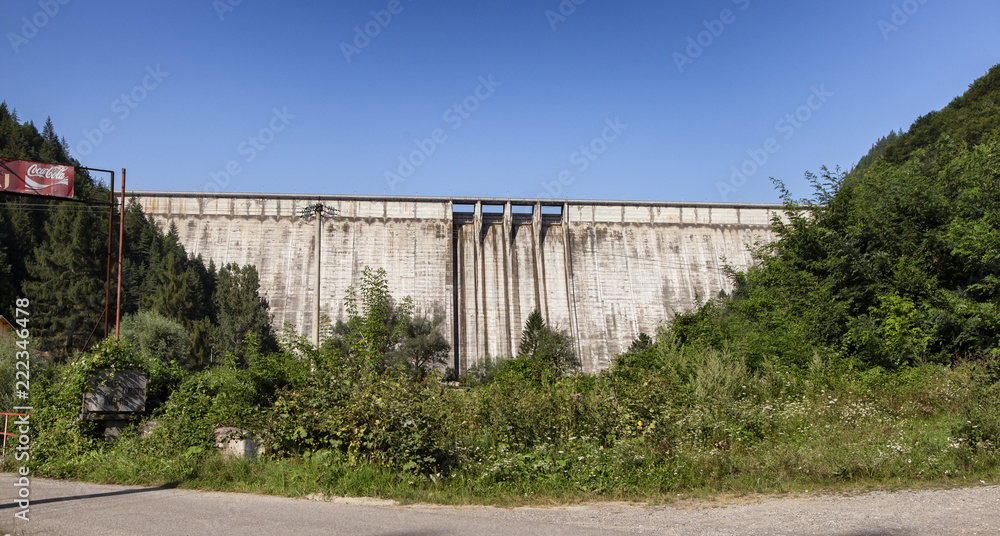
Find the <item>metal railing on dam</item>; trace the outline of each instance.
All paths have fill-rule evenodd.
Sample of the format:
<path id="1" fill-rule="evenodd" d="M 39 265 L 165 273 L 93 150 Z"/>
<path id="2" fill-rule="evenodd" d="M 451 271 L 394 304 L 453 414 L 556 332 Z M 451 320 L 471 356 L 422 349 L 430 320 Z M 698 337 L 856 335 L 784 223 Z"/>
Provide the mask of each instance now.
<path id="1" fill-rule="evenodd" d="M 276 328 L 289 321 L 305 334 L 310 332 L 316 288 L 316 224 L 301 217 L 303 209 L 318 202 L 336 209 L 337 215 L 323 223 L 320 277 L 321 313 L 334 321 L 345 318 L 343 299 L 347 286 L 358 286 L 363 267 L 385 268 L 393 297 L 412 296 L 416 314 L 443 319 L 442 330 L 453 346 L 455 368 L 463 371 L 486 355 L 498 357 L 515 355 L 525 319 L 537 308 L 549 324 L 570 334 L 585 371 L 592 372 L 607 367 L 615 354 L 624 351 L 640 332 L 654 333 L 658 324 L 732 286 L 723 269 L 725 264 L 742 271 L 753 263 L 748 246 L 773 240 L 771 218 L 781 214 L 782 205 L 525 199 L 290 195 L 284 194 L 216 194 L 134 191 L 129 193 L 160 226 L 174 224 L 187 251 L 221 266 L 230 262 L 257 266 L 263 294 L 269 302 Z"/>

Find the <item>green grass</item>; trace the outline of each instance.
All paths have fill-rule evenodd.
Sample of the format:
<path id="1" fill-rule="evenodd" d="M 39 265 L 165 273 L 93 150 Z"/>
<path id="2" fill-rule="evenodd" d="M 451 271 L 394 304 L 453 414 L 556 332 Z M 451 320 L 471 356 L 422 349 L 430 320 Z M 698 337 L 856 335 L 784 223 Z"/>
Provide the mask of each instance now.
<path id="1" fill-rule="evenodd" d="M 660 503 L 683 498 L 964 486 L 1000 483 L 1000 454 L 996 433 L 1000 411 L 996 381 L 973 363 L 951 367 L 929 365 L 894 374 L 837 375 L 818 381 L 777 374 L 749 377 L 733 397 L 713 397 L 709 387 L 702 399 L 672 400 L 638 417 L 620 401 L 607 429 L 591 422 L 604 419 L 609 408 L 587 402 L 590 396 L 608 399 L 600 389 L 588 391 L 574 382 L 596 383 L 593 378 L 570 379 L 559 385 L 515 394 L 540 399 L 524 401 L 553 413 L 577 411 L 573 424 L 558 428 L 568 415 L 526 415 L 542 431 L 531 443 L 512 441 L 517 436 L 504 436 L 505 420 L 475 420 L 484 398 L 497 395 L 481 388 L 445 392 L 439 402 L 453 409 L 444 424 L 452 430 L 450 471 L 420 474 L 374 463 L 367 457 L 339 449 L 322 448 L 310 454 L 248 460 L 224 458 L 212 449 L 195 448 L 167 454 L 156 440 L 128 434 L 115 445 L 101 445 L 75 455 L 47 457 L 37 474 L 110 483 L 154 485 L 299 497 L 314 493 L 393 499 L 402 503 L 487 504 L 502 506 L 567 504 L 591 501 L 621 500 Z M 550 402 L 561 399 L 560 389 L 584 391 L 575 409 Z M 569 435 L 574 430 L 609 430 L 605 436 Z M 492 412 L 502 400 L 490 399 Z"/>

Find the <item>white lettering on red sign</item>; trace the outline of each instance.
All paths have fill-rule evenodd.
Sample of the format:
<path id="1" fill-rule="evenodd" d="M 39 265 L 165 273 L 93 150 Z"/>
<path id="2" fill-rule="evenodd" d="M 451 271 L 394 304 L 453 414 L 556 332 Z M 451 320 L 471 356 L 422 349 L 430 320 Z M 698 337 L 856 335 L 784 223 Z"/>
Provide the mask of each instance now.
<path id="1" fill-rule="evenodd" d="M 53 179 L 61 181 L 67 180 L 65 176 L 65 171 L 67 168 L 63 166 L 56 166 L 44 167 L 37 164 L 32 164 L 27 171 L 27 175 L 30 177 L 36 177 L 40 178 Z"/>

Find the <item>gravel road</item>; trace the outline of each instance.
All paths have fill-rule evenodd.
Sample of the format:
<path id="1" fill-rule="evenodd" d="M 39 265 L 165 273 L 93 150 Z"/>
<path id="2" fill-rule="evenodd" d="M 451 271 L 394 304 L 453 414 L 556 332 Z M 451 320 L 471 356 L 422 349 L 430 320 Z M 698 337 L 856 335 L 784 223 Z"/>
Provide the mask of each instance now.
<path id="1" fill-rule="evenodd" d="M 816 535 L 849 536 L 1000 535 L 1000 486 L 931 491 L 878 492 L 848 497 L 827 495 L 763 499 L 726 505 L 698 503 L 651 507 L 612 503 L 565 507 L 504 509 L 488 507 L 397 506 L 390 502 L 365 499 L 308 500 L 241 494 L 94 484 L 43 479 L 31 479 L 29 522 L 15 518 L 16 474 L 0 474 L 0 528 L 7 534 L 84 536 L 135 535 L 383 535 L 387 536 L 476 535 L 592 535 L 603 534 L 720 535 Z"/>

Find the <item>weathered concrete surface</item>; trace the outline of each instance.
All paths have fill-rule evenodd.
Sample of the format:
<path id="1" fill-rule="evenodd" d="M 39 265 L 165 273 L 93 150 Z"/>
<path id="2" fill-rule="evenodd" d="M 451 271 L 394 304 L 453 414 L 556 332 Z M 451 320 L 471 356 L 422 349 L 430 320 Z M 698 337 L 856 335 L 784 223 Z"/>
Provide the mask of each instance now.
<path id="1" fill-rule="evenodd" d="M 407 295 L 413 296 L 416 314 L 444 317 L 449 327 L 451 275 L 447 268 L 451 260 L 450 212 L 447 202 L 432 203 L 351 201 L 346 199 L 283 197 L 206 197 L 187 195 L 151 196 L 133 192 L 146 212 L 166 230 L 170 224 L 176 225 L 180 240 L 190 254 L 213 260 L 218 267 L 231 263 L 257 265 L 263 295 L 268 299 L 277 330 L 288 321 L 305 334 L 311 333 L 315 295 L 316 235 L 315 216 L 307 220 L 301 217 L 303 208 L 318 201 L 335 208 L 339 215 L 323 224 L 321 286 L 321 313 L 335 321 L 345 317 L 343 299 L 348 286 L 358 287 L 361 272 L 365 266 L 386 268 L 390 279 L 390 291 L 398 298 Z"/>
<path id="2" fill-rule="evenodd" d="M 522 325 L 532 310 L 538 308 L 549 323 L 571 334 L 586 372 L 602 369 L 641 332 L 653 333 L 660 322 L 731 287 L 722 270 L 724 262 L 741 271 L 752 263 L 747 245 L 773 239 L 769 220 L 781 211 L 779 205 L 735 205 L 680 203 L 328 196 L 132 192 L 148 215 L 165 228 L 173 223 L 188 252 L 222 264 L 256 264 L 277 327 L 292 322 L 301 333 L 309 333 L 315 294 L 315 221 L 301 218 L 303 208 L 317 202 L 336 208 L 339 214 L 323 225 L 321 284 L 321 313 L 335 321 L 344 318 L 343 296 L 348 285 L 357 287 L 363 266 L 386 268 L 393 296 L 412 296 L 416 314 L 443 318 L 442 330 L 455 349 L 455 362 L 462 371 L 485 356 L 515 355 Z"/>

